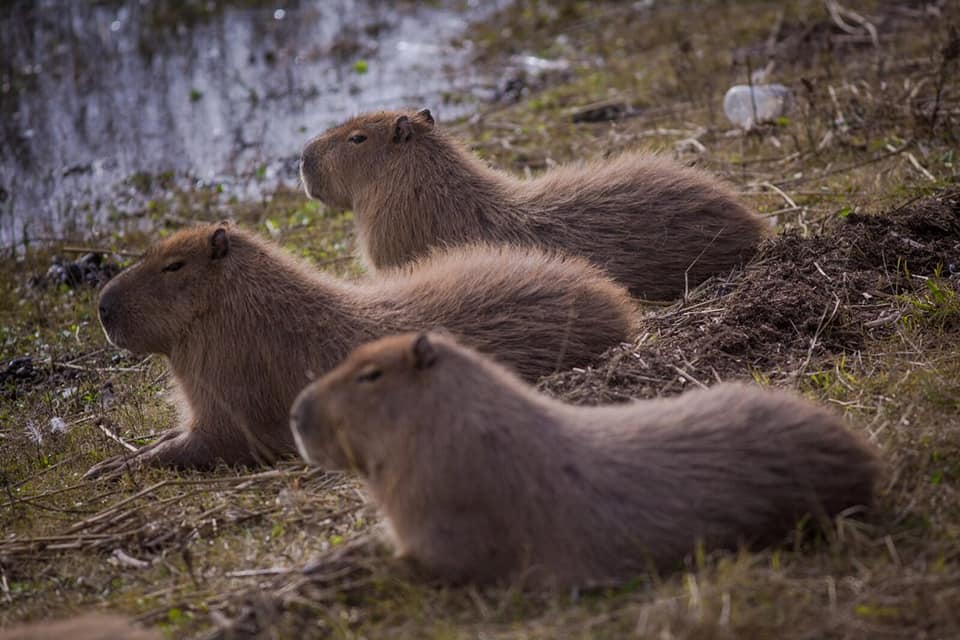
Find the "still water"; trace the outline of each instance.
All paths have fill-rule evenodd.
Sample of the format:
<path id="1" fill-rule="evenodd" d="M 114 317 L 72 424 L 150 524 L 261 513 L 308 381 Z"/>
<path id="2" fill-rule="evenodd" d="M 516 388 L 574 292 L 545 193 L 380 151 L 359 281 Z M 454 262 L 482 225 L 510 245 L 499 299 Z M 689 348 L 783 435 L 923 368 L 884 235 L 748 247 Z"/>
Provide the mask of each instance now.
<path id="1" fill-rule="evenodd" d="M 298 153 L 307 138 L 358 112 L 380 108 L 429 106 L 440 118 L 456 117 L 474 108 L 484 80 L 471 68 L 471 43 L 461 38 L 470 22 L 494 11 L 494 3 L 441 1 L 424 4 L 372 0 L 271 3 L 253 0 L 220 3 L 137 0 L 125 1 L 49 1 L 4 3 L 0 19 L 0 250 L 105 223 L 112 201 L 133 174 L 173 171 L 190 179 L 221 184 L 233 195 L 246 199 L 281 182 L 295 184 Z"/>

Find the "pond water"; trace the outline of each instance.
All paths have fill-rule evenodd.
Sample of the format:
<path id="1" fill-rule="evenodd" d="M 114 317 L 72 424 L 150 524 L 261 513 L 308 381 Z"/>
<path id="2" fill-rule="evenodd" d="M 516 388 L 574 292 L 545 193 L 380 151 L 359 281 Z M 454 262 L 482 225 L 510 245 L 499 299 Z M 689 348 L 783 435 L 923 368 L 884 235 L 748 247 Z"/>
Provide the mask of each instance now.
<path id="1" fill-rule="evenodd" d="M 296 182 L 296 165 L 301 147 L 313 135 L 354 114 L 372 109 L 428 106 L 443 120 L 473 110 L 483 79 L 471 68 L 471 44 L 460 38 L 471 20 L 481 19 L 495 9 L 497 3 L 439 1 L 424 5 L 373 0 L 340 0 L 268 4 L 252 0 L 222 3 L 133 0 L 93 2 L 47 1 L 6 4 L 0 17 L 0 246 L 5 249 L 103 223 L 117 188 L 139 171 L 149 175 L 171 171 L 194 180 L 223 184 L 238 198 L 255 197 L 266 183 Z"/>

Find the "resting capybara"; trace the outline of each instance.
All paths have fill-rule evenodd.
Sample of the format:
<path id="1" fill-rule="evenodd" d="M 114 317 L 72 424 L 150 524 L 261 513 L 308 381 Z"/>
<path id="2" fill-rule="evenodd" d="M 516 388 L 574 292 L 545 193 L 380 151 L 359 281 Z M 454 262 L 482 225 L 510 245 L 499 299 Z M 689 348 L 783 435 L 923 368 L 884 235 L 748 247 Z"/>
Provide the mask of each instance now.
<path id="1" fill-rule="evenodd" d="M 652 154 L 626 153 L 612 159 L 558 167 L 533 180 L 523 180 L 492 169 L 435 124 L 428 109 L 417 112 L 386 111 L 358 116 L 309 141 L 301 156 L 301 175 L 307 195 L 335 207 L 354 210 L 363 260 L 373 269 L 401 265 L 427 253 L 432 248 L 482 241 L 551 248 L 582 255 L 603 268 L 638 297 L 653 300 L 675 298 L 712 275 L 725 273 L 752 256 L 765 231 L 761 221 L 746 209 L 731 189 L 706 172 Z"/>
<path id="2" fill-rule="evenodd" d="M 340 362 L 357 345 L 380 336 L 407 330 L 444 328 L 532 380 L 557 369 L 587 364 L 604 350 L 629 338 L 633 307 L 627 292 L 586 261 L 527 249 L 463 247 L 430 256 L 409 267 L 355 285 L 320 272 L 271 243 L 227 224 L 201 226 L 179 232 L 147 251 L 142 260 L 107 283 L 99 298 L 100 320 L 110 342 L 135 352 L 167 355 L 184 411 L 181 428 L 141 451 L 140 458 L 163 464 L 206 466 L 220 460 L 230 463 L 247 463 L 296 452 L 288 425 L 289 404 L 310 380 Z M 94 467 L 93 475 L 116 468 L 125 462 L 121 457 Z"/>
<path id="3" fill-rule="evenodd" d="M 46 621 L 16 626 L 0 631 L 0 640 L 65 640 L 69 635 L 69 640 L 160 640 L 164 637 L 157 631 L 144 629 L 136 626 L 126 619 L 115 615 L 99 614 L 86 614 L 81 616 L 54 621 Z"/>
<path id="4" fill-rule="evenodd" d="M 397 553 L 446 581 L 488 583 L 524 577 L 534 583 L 561 586 L 626 579 L 651 568 L 670 569 L 700 542 L 719 547 L 779 542 L 807 513 L 820 523 L 855 506 L 870 506 L 880 465 L 872 446 L 843 427 L 841 419 L 793 395 L 740 384 L 723 384 L 674 397 L 605 407 L 573 407 L 539 394 L 500 365 L 445 336 L 409 334 L 382 339 L 357 349 L 345 362 L 303 390 L 291 408 L 291 428 L 304 460 L 328 468 L 354 469 L 363 477 L 394 538 Z"/>

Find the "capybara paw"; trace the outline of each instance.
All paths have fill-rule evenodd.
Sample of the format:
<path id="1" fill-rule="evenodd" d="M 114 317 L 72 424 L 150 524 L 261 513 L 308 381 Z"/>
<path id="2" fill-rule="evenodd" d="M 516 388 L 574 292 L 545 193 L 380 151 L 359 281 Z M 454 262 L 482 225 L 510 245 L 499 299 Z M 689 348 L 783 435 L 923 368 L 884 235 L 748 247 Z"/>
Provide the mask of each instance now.
<path id="1" fill-rule="evenodd" d="M 121 471 L 134 468 L 157 461 L 158 456 L 165 448 L 166 443 L 179 435 L 179 431 L 171 430 L 160 435 L 156 441 L 135 451 L 111 457 L 94 465 L 82 477 L 89 480 L 101 478 L 113 475 Z"/>
<path id="2" fill-rule="evenodd" d="M 127 467 L 139 466 L 143 462 L 135 452 L 128 455 L 115 456 L 94 465 L 84 474 L 83 478 L 89 480 L 99 479 L 116 473 Z"/>

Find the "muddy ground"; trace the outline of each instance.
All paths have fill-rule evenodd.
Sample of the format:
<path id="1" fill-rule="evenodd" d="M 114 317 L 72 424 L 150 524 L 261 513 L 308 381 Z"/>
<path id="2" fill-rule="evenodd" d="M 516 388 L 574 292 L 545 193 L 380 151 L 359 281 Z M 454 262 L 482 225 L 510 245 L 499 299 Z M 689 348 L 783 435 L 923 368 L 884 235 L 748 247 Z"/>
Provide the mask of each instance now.
<path id="1" fill-rule="evenodd" d="M 787 386 L 842 354 L 860 351 L 870 341 L 880 341 L 894 334 L 905 317 L 927 311 L 922 301 L 932 296 L 955 297 L 960 291 L 960 191 L 950 191 L 875 214 L 849 214 L 821 232 L 805 237 L 794 229 L 769 240 L 745 269 L 701 285 L 676 306 L 645 316 L 639 343 L 612 351 L 591 370 L 559 373 L 541 382 L 542 389 L 574 402 L 596 403 L 676 394 L 693 385 L 708 386 L 723 379 L 748 378 L 761 372 L 766 382 Z M 943 317 L 942 330 L 958 330 L 956 317 Z"/>

